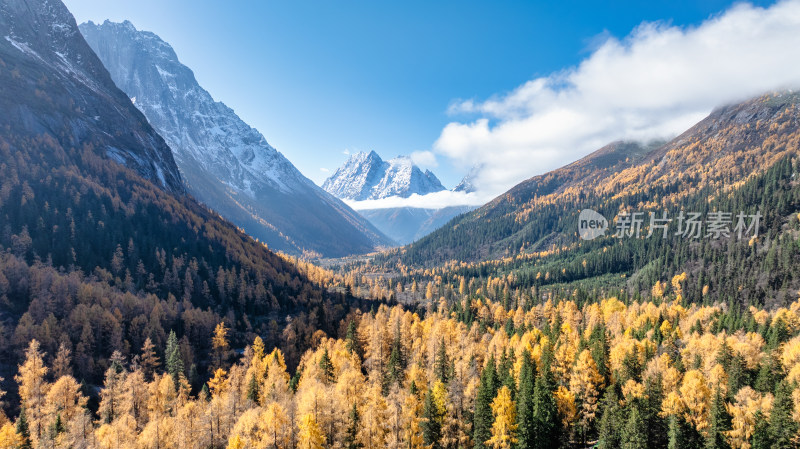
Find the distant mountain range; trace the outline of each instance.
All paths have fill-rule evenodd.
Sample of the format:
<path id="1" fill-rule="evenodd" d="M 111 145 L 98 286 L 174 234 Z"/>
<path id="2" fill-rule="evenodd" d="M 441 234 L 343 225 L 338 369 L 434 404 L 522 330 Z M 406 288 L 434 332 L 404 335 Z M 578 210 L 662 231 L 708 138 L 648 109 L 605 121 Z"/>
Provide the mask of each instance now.
<path id="1" fill-rule="evenodd" d="M 383 200 L 393 198 L 408 198 L 415 194 L 421 196 L 447 190 L 430 170 L 423 171 L 415 165 L 410 157 L 401 156 L 385 161 L 375 151 L 355 153 L 324 182 L 322 186 L 328 192 L 344 200 L 355 201 Z M 359 213 L 378 229 L 397 243 L 403 245 L 413 242 L 435 230 L 457 215 L 472 210 L 476 207 L 459 205 L 437 209 L 418 207 L 399 207 L 359 209 Z M 467 193 L 472 191 L 469 179 L 465 178 L 459 185 L 459 191 Z"/>
<path id="2" fill-rule="evenodd" d="M 373 150 L 368 153 L 362 152 L 351 155 L 346 163 L 336 170 L 322 185 L 323 189 L 339 198 L 358 201 L 383 199 L 395 196 L 406 198 L 414 194 L 424 195 L 430 193 L 446 190 L 437 177 L 428 170 L 422 171 L 409 157 L 401 156 L 385 161 Z"/>
<path id="3" fill-rule="evenodd" d="M 171 147 L 187 188 L 195 197 L 274 249 L 296 254 L 311 253 L 332 257 L 368 252 L 391 242 L 368 222 L 338 199 L 321 189 L 303 175 L 255 129 L 248 125 L 223 103 L 215 101 L 197 82 L 192 71 L 180 62 L 172 47 L 153 33 L 137 30 L 130 22 L 118 23 L 107 21 L 99 25 L 91 22 L 80 25 L 81 32 L 105 65 L 115 83 L 127 94 L 126 107 L 132 109 L 131 102 L 142 112 Z"/>

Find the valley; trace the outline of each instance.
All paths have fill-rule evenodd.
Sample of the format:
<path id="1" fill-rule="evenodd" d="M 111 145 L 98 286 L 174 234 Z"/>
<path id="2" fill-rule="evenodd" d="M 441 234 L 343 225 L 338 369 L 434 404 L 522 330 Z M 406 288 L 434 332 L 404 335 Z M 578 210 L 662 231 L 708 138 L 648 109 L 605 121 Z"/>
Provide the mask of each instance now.
<path id="1" fill-rule="evenodd" d="M 539 170 L 544 158 L 531 157 L 529 177 L 478 206 L 495 168 L 491 163 L 460 164 L 471 169 L 451 191 L 428 167 L 454 157 L 443 137 L 427 150 L 383 160 L 377 151 L 345 152 L 348 161 L 317 185 L 227 105 L 214 99 L 167 41 L 126 21 L 79 24 L 61 0 L 0 0 L 0 425 L 0 448 L 280 449 L 544 449 L 625 448 L 788 449 L 800 447 L 800 93 L 782 87 L 719 104 L 703 118 L 670 137 L 616 140 L 551 170 Z M 500 113 L 497 98 L 481 106 L 505 121 L 523 112 Z M 454 184 L 460 177 L 442 163 L 441 172 Z M 432 206 L 433 197 L 452 201 Z"/>

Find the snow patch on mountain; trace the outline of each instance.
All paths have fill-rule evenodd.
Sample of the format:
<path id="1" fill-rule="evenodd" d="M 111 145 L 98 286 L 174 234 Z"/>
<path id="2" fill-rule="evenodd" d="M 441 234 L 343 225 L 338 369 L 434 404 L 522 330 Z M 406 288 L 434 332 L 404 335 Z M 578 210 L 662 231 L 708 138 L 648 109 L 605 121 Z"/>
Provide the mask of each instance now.
<path id="1" fill-rule="evenodd" d="M 192 195 L 273 249 L 296 254 L 310 254 L 334 257 L 369 252 L 393 243 L 364 218 L 304 176 L 279 152 L 268 143 L 262 134 L 239 118 L 231 108 L 216 100 L 199 85 L 190 69 L 181 63 L 172 47 L 152 32 L 138 31 L 130 22 L 115 23 L 106 20 L 103 24 L 85 23 L 80 28 L 86 40 L 102 61 L 114 81 L 127 95 L 127 101 L 141 111 L 169 144 L 187 187 Z"/>
<path id="2" fill-rule="evenodd" d="M 413 163 L 412 159 L 406 156 L 399 156 L 384 162 L 376 152 L 372 151 L 368 153 L 360 152 L 352 155 L 345 164 L 323 183 L 322 188 L 341 199 L 353 201 L 378 200 L 394 197 L 408 198 L 414 195 L 423 195 L 446 190 L 436 176 L 428 170 L 424 172 Z"/>
<path id="3" fill-rule="evenodd" d="M 248 125 L 223 103 L 215 101 L 197 82 L 192 71 L 180 62 L 172 47 L 153 33 L 137 30 L 130 22 L 116 23 L 105 21 L 101 26 L 89 21 L 79 27 L 98 54 L 104 55 L 104 62 L 118 86 L 130 95 L 133 103 L 159 131 L 172 149 L 180 167 L 190 159 L 218 177 L 233 190 L 254 197 L 259 188 L 266 185 L 286 193 L 308 188 L 311 181 L 306 178 L 279 152 L 268 143 L 262 134 Z M 113 52 L 103 51 L 102 47 L 113 43 L 117 46 Z"/>

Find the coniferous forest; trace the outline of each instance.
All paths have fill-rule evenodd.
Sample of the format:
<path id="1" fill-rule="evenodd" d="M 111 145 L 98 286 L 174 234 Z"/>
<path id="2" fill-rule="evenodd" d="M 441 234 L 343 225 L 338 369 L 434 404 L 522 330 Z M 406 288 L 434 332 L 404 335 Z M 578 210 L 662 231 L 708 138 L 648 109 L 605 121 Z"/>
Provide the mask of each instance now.
<path id="1" fill-rule="evenodd" d="M 718 109 L 672 141 L 614 142 L 571 164 L 530 179 L 408 246 L 324 260 L 315 251 L 280 254 L 190 195 L 169 147 L 128 95 L 121 91 L 78 31 L 74 17 L 59 0 L 0 0 L 0 111 L 0 449 L 381 449 L 800 449 L 800 95 L 791 91 L 772 92 Z M 588 240 L 580 232 L 580 214 L 587 210 L 609 219 L 609 232 Z M 732 219 L 722 231 L 708 220 L 694 236 L 681 229 L 685 214 Z M 649 213 L 650 220 L 634 232 L 619 228 L 627 217 Z M 319 191 L 320 199 L 349 218 L 357 214 L 346 204 Z M 653 237 L 655 212 L 677 219 Z M 263 219 L 260 224 L 298 250 L 303 246 Z M 385 238 L 358 218 L 351 230 Z M 736 215 L 751 218 L 748 229 L 732 229 Z M 319 188 L 298 172 L 290 177 L 312 191 Z M 210 136 L 231 132 L 216 126 Z M 293 189 L 274 184 L 285 195 Z"/>

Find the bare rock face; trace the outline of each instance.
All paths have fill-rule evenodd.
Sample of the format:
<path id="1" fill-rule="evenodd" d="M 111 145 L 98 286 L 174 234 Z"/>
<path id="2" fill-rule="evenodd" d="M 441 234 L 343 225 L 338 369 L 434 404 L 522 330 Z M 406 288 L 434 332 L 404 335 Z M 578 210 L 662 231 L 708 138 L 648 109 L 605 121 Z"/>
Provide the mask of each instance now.
<path id="1" fill-rule="evenodd" d="M 0 0 L 0 111 L 0 128 L 9 141 L 21 142 L 27 139 L 54 139 L 61 147 L 93 151 L 126 166 L 170 193 L 182 194 L 184 190 L 178 168 L 166 143 L 124 93 L 116 87 L 109 74 L 82 36 L 71 13 L 60 0 Z"/>

